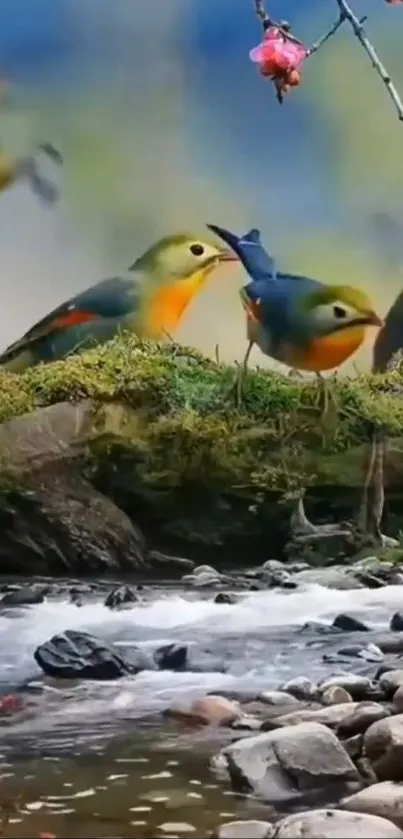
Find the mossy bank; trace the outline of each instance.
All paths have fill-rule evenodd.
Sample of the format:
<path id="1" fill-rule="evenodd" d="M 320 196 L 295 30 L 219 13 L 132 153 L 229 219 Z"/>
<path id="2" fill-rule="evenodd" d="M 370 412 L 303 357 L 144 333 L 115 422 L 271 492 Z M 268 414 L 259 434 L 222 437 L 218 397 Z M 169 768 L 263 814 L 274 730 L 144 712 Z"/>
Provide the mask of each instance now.
<path id="1" fill-rule="evenodd" d="M 357 501 L 364 483 L 368 452 L 374 429 L 382 429 L 389 441 L 385 467 L 386 487 L 391 499 L 400 497 L 403 486 L 403 372 L 398 369 L 386 375 L 334 379 L 331 384 L 333 408 L 326 434 L 320 421 L 320 390 L 315 382 L 252 369 L 246 380 L 242 409 L 236 410 L 231 390 L 238 370 L 202 357 L 195 349 L 174 345 L 140 344 L 130 336 L 123 336 L 113 342 L 55 364 L 37 367 L 20 376 L 0 372 L 0 447 L 2 516 L 10 515 L 10 498 L 32 499 L 40 484 L 42 488 L 68 474 L 70 480 L 81 480 L 126 513 L 156 546 L 201 557 L 210 546 L 229 559 L 235 551 L 269 552 L 285 537 L 288 501 L 304 488 L 323 518 L 331 517 L 333 509 L 346 516 Z"/>

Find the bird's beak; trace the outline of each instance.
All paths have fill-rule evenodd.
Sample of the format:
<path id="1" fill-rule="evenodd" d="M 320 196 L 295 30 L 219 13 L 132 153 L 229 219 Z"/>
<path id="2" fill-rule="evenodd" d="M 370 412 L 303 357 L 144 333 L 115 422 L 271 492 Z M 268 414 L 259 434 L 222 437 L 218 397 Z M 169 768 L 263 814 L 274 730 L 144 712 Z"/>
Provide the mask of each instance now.
<path id="1" fill-rule="evenodd" d="M 240 241 L 238 236 L 225 229 L 213 224 L 206 224 L 207 228 L 213 232 L 217 236 L 223 240 L 225 244 L 229 246 L 233 252 L 238 253 L 239 247 L 239 241 Z"/>
<path id="2" fill-rule="evenodd" d="M 366 319 L 366 323 L 371 326 L 383 327 L 384 323 L 384 321 L 374 312 L 372 311 L 368 313 L 368 318 Z"/>
<path id="3" fill-rule="evenodd" d="M 228 249 L 221 249 L 217 257 L 218 263 L 224 263 L 231 262 L 231 263 L 239 261 L 238 257 L 232 250 Z"/>

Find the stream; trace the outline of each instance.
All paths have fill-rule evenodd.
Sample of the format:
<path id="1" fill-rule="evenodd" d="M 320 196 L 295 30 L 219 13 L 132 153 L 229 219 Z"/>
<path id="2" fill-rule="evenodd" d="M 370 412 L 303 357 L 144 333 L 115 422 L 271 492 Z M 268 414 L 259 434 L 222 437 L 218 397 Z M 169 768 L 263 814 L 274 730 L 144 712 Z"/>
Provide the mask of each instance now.
<path id="1" fill-rule="evenodd" d="M 66 837 L 96 837 L 206 836 L 217 824 L 236 818 L 270 818 L 270 807 L 250 796 L 232 793 L 228 779 L 221 777 L 210 767 L 210 758 L 236 733 L 223 729 L 188 730 L 162 713 L 179 702 L 211 692 L 234 691 L 257 692 L 277 687 L 294 676 L 307 676 L 314 681 L 341 670 L 372 675 L 380 662 L 354 657 L 337 665 L 337 650 L 347 643 L 367 643 L 388 632 L 390 618 L 403 604 L 402 586 L 396 585 L 379 589 L 333 590 L 317 584 L 302 584 L 296 591 L 270 590 L 238 594 L 235 605 L 214 603 L 214 594 L 173 585 L 143 586 L 139 603 L 117 613 L 103 605 L 106 588 L 103 582 L 80 607 L 70 602 L 67 580 L 42 603 L 0 611 L 0 693 L 22 696 L 22 708 L 2 719 L 0 758 L 2 836 L 10 837 L 36 836 L 44 832 Z M 53 635 L 68 629 L 82 630 L 124 647 L 185 642 L 207 669 L 209 660 L 221 663 L 227 672 L 187 672 L 147 671 L 112 682 L 66 682 L 44 677 L 33 657 L 34 649 Z M 373 632 L 324 635 L 315 624 L 301 629 L 308 621 L 330 625 L 338 613 L 347 613 L 364 621 Z"/>

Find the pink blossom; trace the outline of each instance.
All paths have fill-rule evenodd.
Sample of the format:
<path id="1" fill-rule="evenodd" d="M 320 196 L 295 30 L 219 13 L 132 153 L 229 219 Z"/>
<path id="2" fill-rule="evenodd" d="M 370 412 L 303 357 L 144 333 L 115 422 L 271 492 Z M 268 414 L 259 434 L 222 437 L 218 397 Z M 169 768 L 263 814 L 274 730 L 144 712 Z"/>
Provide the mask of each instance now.
<path id="1" fill-rule="evenodd" d="M 289 39 L 286 34 L 281 32 L 278 28 L 273 26 L 268 29 L 262 42 L 250 51 L 249 56 L 252 62 L 259 64 L 265 71 L 265 75 L 270 75 L 274 76 L 294 70 L 299 68 L 307 57 L 308 51 L 304 46 Z"/>

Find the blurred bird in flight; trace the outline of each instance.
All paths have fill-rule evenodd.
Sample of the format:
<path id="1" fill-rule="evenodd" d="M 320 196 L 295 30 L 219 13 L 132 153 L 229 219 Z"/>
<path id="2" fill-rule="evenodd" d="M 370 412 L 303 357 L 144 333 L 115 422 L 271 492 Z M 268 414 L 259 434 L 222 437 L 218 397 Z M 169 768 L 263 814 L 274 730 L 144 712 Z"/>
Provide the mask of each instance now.
<path id="1" fill-rule="evenodd" d="M 213 270 L 222 263 L 239 261 L 233 251 L 187 233 L 179 233 L 161 239 L 131 265 L 126 276 L 119 276 L 106 279 L 71 298 L 55 309 L 34 326 L 20 339 L 7 348 L 0 358 L 0 365 L 12 372 L 20 372 L 41 362 L 51 362 L 111 339 L 122 331 L 131 331 L 140 339 L 165 340 L 178 326 L 186 310 L 194 297 L 203 287 Z"/>
<path id="2" fill-rule="evenodd" d="M 20 181 L 26 180 L 35 194 L 45 203 L 52 204 L 57 200 L 59 196 L 58 189 L 47 179 L 40 173 L 40 169 L 38 157 L 40 153 L 44 154 L 48 158 L 60 166 L 63 162 L 62 157 L 58 151 L 49 143 L 42 143 L 37 145 L 33 153 L 27 156 L 19 158 L 14 158 L 7 153 L 0 149 L 0 192 L 4 191 Z"/>
<path id="3" fill-rule="evenodd" d="M 324 389 L 324 417 L 328 408 L 328 394 L 325 380 L 321 376 L 322 372 L 337 368 L 354 354 L 363 342 L 368 326 L 381 326 L 382 322 L 374 310 L 368 297 L 364 292 L 347 285 L 327 285 L 317 280 L 303 276 L 279 272 L 273 259 L 262 246 L 259 229 L 253 229 L 240 237 L 229 231 L 214 225 L 207 226 L 235 251 L 252 281 L 240 290 L 241 301 L 246 311 L 248 346 L 238 379 L 237 394 L 239 403 L 242 397 L 242 388 L 252 347 L 256 343 L 264 354 L 297 370 L 312 371 L 322 380 Z"/>

